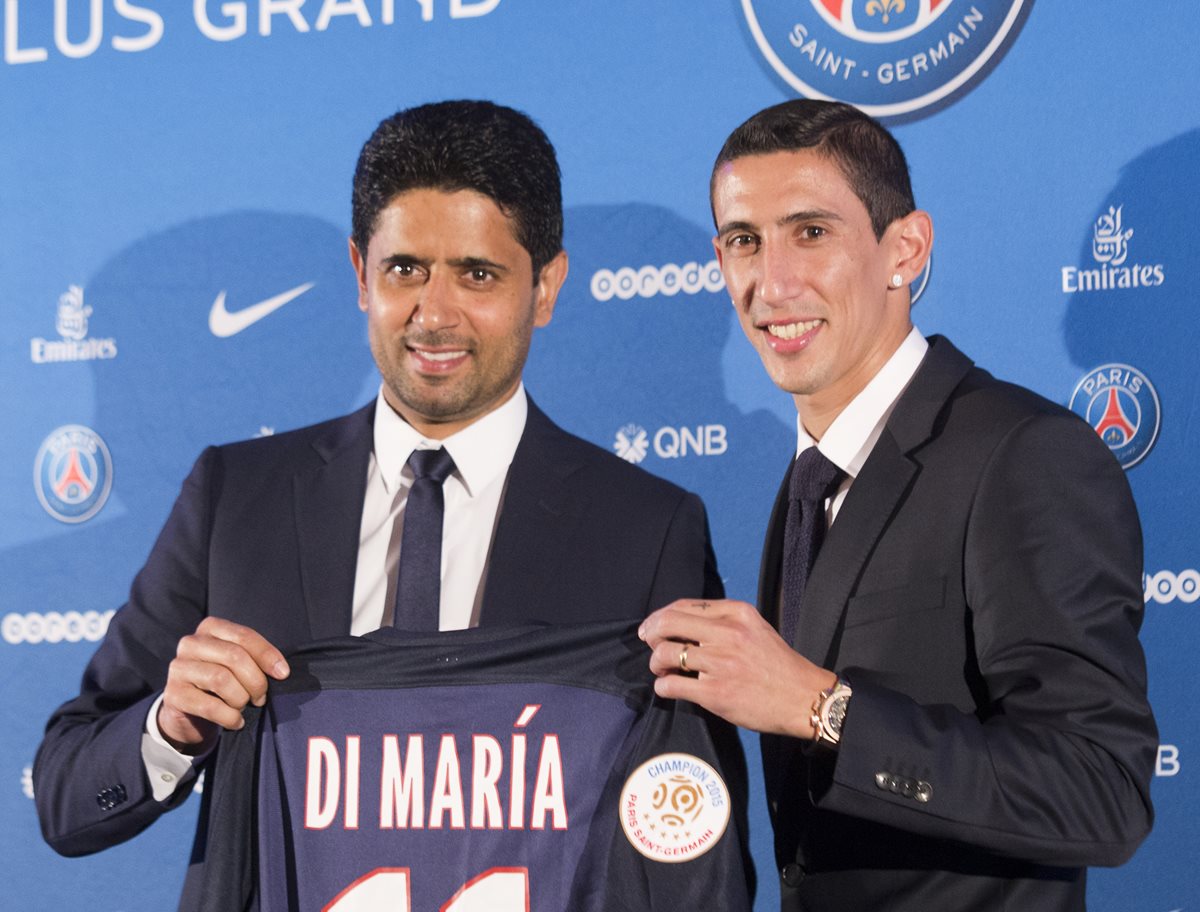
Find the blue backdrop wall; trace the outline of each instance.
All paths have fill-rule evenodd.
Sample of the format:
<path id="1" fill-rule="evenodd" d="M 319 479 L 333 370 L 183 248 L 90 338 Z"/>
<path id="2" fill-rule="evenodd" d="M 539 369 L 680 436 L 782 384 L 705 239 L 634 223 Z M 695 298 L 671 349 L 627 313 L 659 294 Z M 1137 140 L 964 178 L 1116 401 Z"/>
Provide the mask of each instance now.
<path id="1" fill-rule="evenodd" d="M 350 177 L 359 147 L 378 121 L 401 106 L 452 97 L 489 97 L 530 112 L 556 142 L 563 168 L 571 273 L 553 323 L 538 334 L 526 379 L 535 398 L 566 427 L 704 495 L 730 594 L 753 598 L 761 531 L 795 434 L 792 402 L 770 384 L 740 333 L 712 257 L 705 182 L 724 135 L 757 109 L 798 94 L 844 97 L 889 120 L 910 156 L 918 202 L 933 214 L 938 242 L 914 317 L 924 333 L 943 332 L 987 368 L 1084 413 L 1126 466 L 1145 524 L 1145 641 L 1161 735 L 1154 834 L 1129 865 L 1091 876 L 1092 909 L 1166 912 L 1199 904 L 1200 784 L 1191 761 L 1200 742 L 1191 667 L 1197 639 L 1200 402 L 1195 369 L 1200 250 L 1190 234 L 1200 200 L 1200 99 L 1196 53 L 1200 6 L 1179 0 L 1152 3 L 953 0 L 711 0 L 696 2 L 465 0 L 5 0 L 0 91 L 0 391 L 0 694 L 0 856 L 7 859 L 4 908 L 148 911 L 174 907 L 194 820 L 194 801 L 127 845 L 85 860 L 60 860 L 39 840 L 28 773 L 46 716 L 76 690 L 79 675 L 148 549 L 192 460 L 205 444 L 283 430 L 347 411 L 368 400 L 377 387 L 346 254 Z M 220 294 L 231 311 L 291 290 L 294 300 L 244 331 L 222 337 L 208 319 Z M 751 810 L 763 910 L 775 905 L 768 827 L 760 800 Z"/>

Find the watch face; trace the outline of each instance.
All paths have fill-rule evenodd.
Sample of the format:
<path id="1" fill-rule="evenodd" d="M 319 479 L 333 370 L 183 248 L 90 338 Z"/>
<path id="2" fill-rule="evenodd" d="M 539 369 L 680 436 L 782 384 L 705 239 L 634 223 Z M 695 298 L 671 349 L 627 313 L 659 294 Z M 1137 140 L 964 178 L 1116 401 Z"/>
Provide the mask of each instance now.
<path id="1" fill-rule="evenodd" d="M 843 724 L 849 699 L 849 695 L 842 695 L 835 699 L 830 705 L 827 715 L 827 724 L 830 732 L 840 738 L 842 732 Z"/>

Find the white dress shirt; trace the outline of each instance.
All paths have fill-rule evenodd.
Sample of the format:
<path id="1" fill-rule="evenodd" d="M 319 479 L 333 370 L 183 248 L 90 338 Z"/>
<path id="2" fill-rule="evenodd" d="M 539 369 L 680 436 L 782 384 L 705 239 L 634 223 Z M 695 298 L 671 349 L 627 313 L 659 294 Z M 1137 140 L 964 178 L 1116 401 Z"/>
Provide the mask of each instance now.
<path id="1" fill-rule="evenodd" d="M 440 630 L 455 630 L 477 625 L 487 560 L 509 468 L 525 426 L 529 406 L 522 386 L 501 406 L 441 442 L 424 438 L 391 409 L 380 392 L 376 407 L 373 452 L 369 462 L 354 589 L 351 633 L 358 636 L 392 622 L 403 515 L 414 476 L 406 464 L 413 450 L 446 448 L 457 467 L 443 485 L 445 504 L 441 569 Z"/>
<path id="2" fill-rule="evenodd" d="M 509 469 L 526 423 L 529 403 L 522 383 L 508 401 L 462 430 L 440 441 L 423 437 L 388 405 L 381 388 L 376 400 L 373 449 L 369 460 L 359 538 L 350 634 L 362 635 L 392 622 L 404 510 L 414 476 L 406 464 L 413 450 L 446 447 L 455 463 L 455 470 L 444 484 L 444 513 L 439 630 L 458 630 L 477 625 L 489 554 Z M 180 779 L 201 759 L 179 753 L 162 737 L 156 722 L 161 696 L 150 707 L 140 748 L 155 800 L 163 801 L 172 795 Z"/>
<path id="3" fill-rule="evenodd" d="M 928 348 L 928 343 L 919 331 L 914 327 L 886 363 L 835 419 L 818 444 L 808 433 L 797 415 L 797 455 L 815 444 L 822 454 L 842 470 L 846 476 L 834 497 L 826 501 L 827 524 L 832 524 L 854 480 L 867 460 L 898 400 L 915 374 Z"/>

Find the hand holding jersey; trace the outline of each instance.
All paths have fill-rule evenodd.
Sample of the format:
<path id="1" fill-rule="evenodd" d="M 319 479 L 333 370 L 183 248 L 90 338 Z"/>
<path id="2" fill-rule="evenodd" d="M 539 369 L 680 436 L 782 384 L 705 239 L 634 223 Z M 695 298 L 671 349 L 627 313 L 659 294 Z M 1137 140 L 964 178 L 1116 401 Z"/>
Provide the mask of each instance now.
<path id="1" fill-rule="evenodd" d="M 685 598 L 656 611 L 639 627 L 639 635 L 652 650 L 650 669 L 656 676 L 655 691 L 660 697 L 692 701 L 734 724 L 759 732 L 811 740 L 815 734 L 810 715 L 802 710 L 816 702 L 818 695 L 837 681 L 836 675 L 817 666 L 791 648 L 752 604 L 731 600 L 698 601 Z M 680 661 L 683 645 L 688 644 L 685 669 Z"/>
<path id="2" fill-rule="evenodd" d="M 253 629 L 225 619 L 210 616 L 202 620 L 195 632 L 180 640 L 175 658 L 171 662 L 156 720 L 160 733 L 180 753 L 193 756 L 203 753 L 216 743 L 220 729 L 237 730 L 244 726 L 242 711 L 249 703 L 261 707 L 265 701 L 269 677 L 282 681 L 290 671 L 281 652 Z"/>

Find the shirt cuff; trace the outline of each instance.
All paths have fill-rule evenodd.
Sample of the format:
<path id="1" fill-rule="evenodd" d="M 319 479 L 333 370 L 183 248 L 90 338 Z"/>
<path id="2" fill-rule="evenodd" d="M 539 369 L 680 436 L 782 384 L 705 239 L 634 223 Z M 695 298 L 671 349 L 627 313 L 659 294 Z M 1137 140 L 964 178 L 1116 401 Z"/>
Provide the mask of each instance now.
<path id="1" fill-rule="evenodd" d="M 161 693 L 149 708 L 141 744 L 141 754 L 154 799 L 162 803 L 174 794 L 182 780 L 206 757 L 208 752 L 194 757 L 180 753 L 165 740 L 158 727 L 156 719 L 163 697 Z"/>

